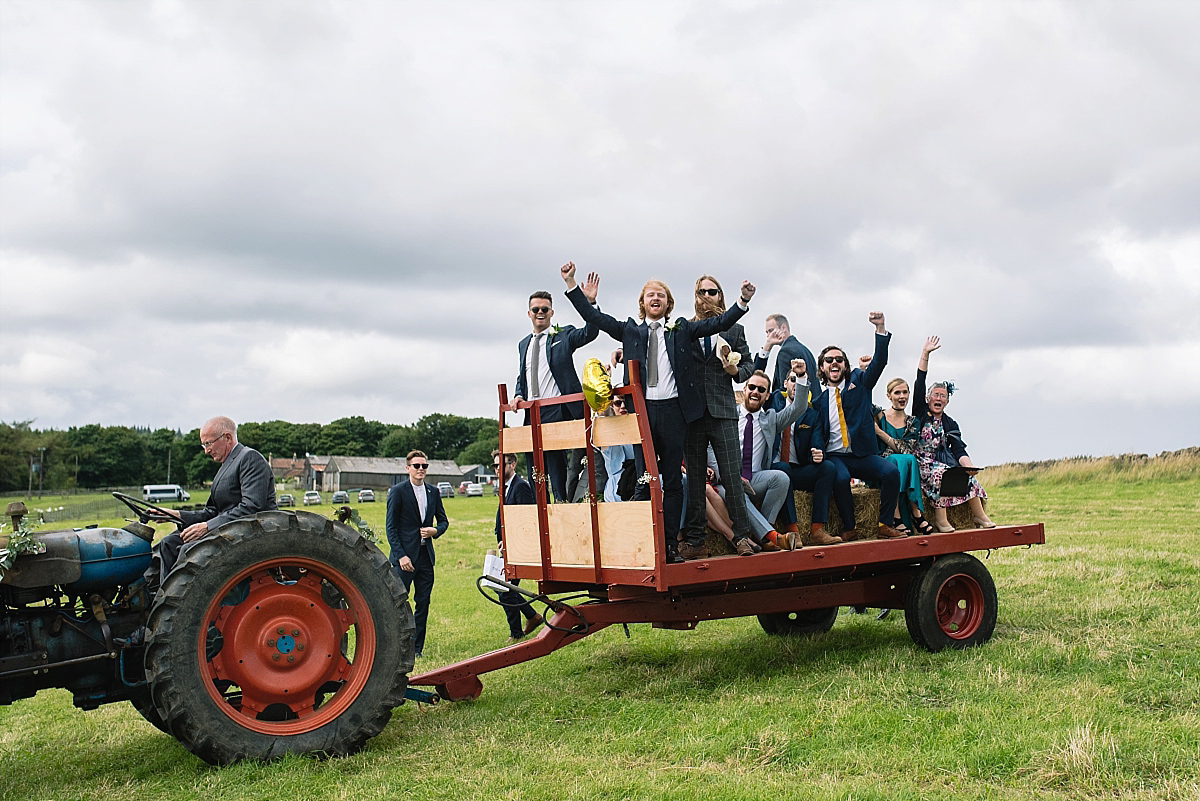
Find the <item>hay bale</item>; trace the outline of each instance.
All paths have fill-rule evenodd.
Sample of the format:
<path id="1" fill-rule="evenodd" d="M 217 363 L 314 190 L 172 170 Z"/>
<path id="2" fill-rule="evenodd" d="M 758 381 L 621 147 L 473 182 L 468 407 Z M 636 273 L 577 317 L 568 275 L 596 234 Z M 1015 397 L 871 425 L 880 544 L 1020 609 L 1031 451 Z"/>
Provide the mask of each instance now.
<path id="1" fill-rule="evenodd" d="M 879 491 L 861 485 L 852 487 L 856 528 L 859 539 L 872 539 L 876 537 L 879 509 Z M 802 542 L 806 545 L 811 545 L 812 494 L 804 491 L 795 491 L 794 496 Z M 966 504 L 948 508 L 948 520 L 957 529 L 977 528 Z M 833 535 L 840 535 L 844 528 L 835 503 L 831 502 L 826 530 Z M 932 503 L 925 497 L 924 504 L 927 516 L 932 523 Z"/>

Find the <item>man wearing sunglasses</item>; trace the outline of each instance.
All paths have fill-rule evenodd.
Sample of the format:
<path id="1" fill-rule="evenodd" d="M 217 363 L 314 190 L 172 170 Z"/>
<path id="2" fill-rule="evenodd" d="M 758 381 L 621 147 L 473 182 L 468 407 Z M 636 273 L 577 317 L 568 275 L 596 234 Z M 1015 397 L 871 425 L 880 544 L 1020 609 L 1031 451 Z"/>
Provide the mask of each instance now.
<path id="1" fill-rule="evenodd" d="M 229 417 L 219 416 L 209 420 L 200 428 L 200 441 L 205 453 L 221 465 L 212 482 L 209 499 L 204 508 L 196 511 L 164 510 L 186 526 L 180 532 L 167 535 L 156 547 L 161 561 L 159 576 L 165 576 L 173 567 L 184 544 L 198 540 L 227 522 L 277 508 L 274 481 L 269 463 L 260 453 L 237 442 L 237 425 Z"/>
<path id="2" fill-rule="evenodd" d="M 407 588 L 412 589 L 416 629 L 414 645 L 416 655 L 421 657 L 426 637 L 428 612 L 434 579 L 435 558 L 433 540 L 442 535 L 449 526 L 439 490 L 425 482 L 430 462 L 424 452 L 413 449 L 406 458 L 409 481 L 394 485 L 388 492 L 385 528 L 391 552 L 390 561 Z"/>
<path id="3" fill-rule="evenodd" d="M 876 328 L 874 355 L 866 370 L 851 368 L 844 349 L 834 346 L 824 347 L 817 360 L 821 380 L 827 389 L 811 402 L 816 412 L 812 436 L 813 447 L 824 447 L 824 454 L 839 474 L 834 483 L 847 481 L 852 477 L 878 484 L 880 491 L 880 512 L 876 537 L 891 539 L 906 536 L 906 532 L 897 529 L 894 517 L 899 493 L 900 476 L 895 464 L 879 455 L 872 410 L 871 393 L 887 363 L 890 334 L 886 331 L 884 313 L 873 310 L 868 319 Z M 857 537 L 851 507 L 851 520 L 843 520 L 843 540 L 853 540 Z"/>
<path id="4" fill-rule="evenodd" d="M 534 331 L 520 341 L 518 348 L 520 367 L 514 390 L 513 404 L 523 401 L 556 397 L 582 392 L 582 385 L 573 360 L 575 351 L 594 340 L 600 331 L 593 323 L 581 329 L 569 325 L 550 330 L 554 312 L 551 293 L 537 290 L 528 299 L 528 314 Z M 545 451 L 543 457 L 555 501 L 562 502 L 569 500 L 567 481 L 568 469 L 568 453 L 564 451 Z M 540 419 L 544 423 L 583 419 L 583 402 L 542 406 Z M 595 304 L 595 289 L 584 288 L 589 303 Z M 579 463 L 580 455 L 572 450 L 570 459 L 575 464 Z M 525 424 L 529 425 L 529 414 L 527 410 Z M 573 474 L 578 477 L 579 469 L 573 469 Z"/>

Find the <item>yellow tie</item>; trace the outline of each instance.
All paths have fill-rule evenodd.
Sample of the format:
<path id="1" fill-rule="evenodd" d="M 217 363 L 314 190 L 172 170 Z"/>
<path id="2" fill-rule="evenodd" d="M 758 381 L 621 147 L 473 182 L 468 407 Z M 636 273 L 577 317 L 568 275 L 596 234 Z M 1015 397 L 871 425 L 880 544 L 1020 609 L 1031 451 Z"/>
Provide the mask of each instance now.
<path id="1" fill-rule="evenodd" d="M 850 449 L 850 441 L 843 408 L 840 389 L 835 388 L 835 396 L 838 413 L 840 429 L 844 448 Z"/>

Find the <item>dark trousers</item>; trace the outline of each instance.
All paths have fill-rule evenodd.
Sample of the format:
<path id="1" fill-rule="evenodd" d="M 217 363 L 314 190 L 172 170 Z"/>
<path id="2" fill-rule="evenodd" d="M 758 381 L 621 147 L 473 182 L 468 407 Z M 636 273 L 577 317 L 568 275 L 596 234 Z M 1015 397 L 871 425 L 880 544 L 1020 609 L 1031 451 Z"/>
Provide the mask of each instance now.
<path id="1" fill-rule="evenodd" d="M 677 539 L 683 508 L 682 479 L 682 467 L 687 426 L 677 399 L 646 401 L 648 422 L 651 432 L 663 494 L 663 518 L 667 552 L 674 555 L 677 548 Z M 646 472 L 646 463 L 640 446 L 635 446 L 635 465 L 639 477 Z M 650 488 L 648 484 L 638 483 L 633 500 L 650 500 Z"/>
<path id="2" fill-rule="evenodd" d="M 779 462 L 772 465 L 773 469 L 785 471 L 791 479 L 791 491 L 801 490 L 813 493 L 812 523 L 827 523 L 831 497 L 836 496 L 840 515 L 845 519 L 848 513 L 853 520 L 853 503 L 848 474 L 843 482 L 838 482 L 838 471 L 830 461 L 826 460 L 816 464 L 800 465 Z M 793 523 L 796 519 L 794 493 L 784 508 L 790 511 L 790 519 Z"/>
<path id="3" fill-rule="evenodd" d="M 431 559 L 428 545 L 422 544 L 418 550 L 417 558 L 413 560 L 415 571 L 409 572 L 396 568 L 406 588 L 410 591 L 413 604 L 416 629 L 415 633 L 414 648 L 416 654 L 422 654 L 426 637 L 428 613 L 434 580 L 434 566 Z M 411 589 L 415 583 L 415 590 Z"/>
<path id="4" fill-rule="evenodd" d="M 510 635 L 514 638 L 522 638 L 523 632 L 522 615 L 528 619 L 533 619 L 537 614 L 531 604 L 524 600 L 524 596 L 520 593 L 512 590 L 507 590 L 499 594 L 498 599 L 503 607 L 510 630 Z M 514 579 L 510 583 L 519 585 L 519 579 Z"/>
<path id="5" fill-rule="evenodd" d="M 857 457 L 850 454 L 836 454 L 826 453 L 825 461 L 831 463 L 838 472 L 835 482 L 835 487 L 842 484 L 849 486 L 849 479 L 853 477 L 865 481 L 877 483 L 880 488 L 880 505 L 879 522 L 892 525 L 899 496 L 900 477 L 898 469 L 894 463 L 883 457 L 876 455 Z M 838 508 L 845 530 L 855 526 L 852 498 L 847 505 L 849 518 L 839 499 Z"/>
<path id="6" fill-rule="evenodd" d="M 710 442 L 725 491 L 725 500 L 736 540 L 750 534 L 750 522 L 746 507 L 745 491 L 741 478 L 741 444 L 738 436 L 736 419 L 714 418 L 706 411 L 700 419 L 687 426 L 685 441 L 685 454 L 687 466 L 687 500 L 684 527 L 684 538 L 693 545 L 702 545 L 705 539 L 706 513 L 706 498 L 707 450 Z"/>
<path id="7" fill-rule="evenodd" d="M 164 537 L 156 546 L 161 560 L 161 566 L 160 581 L 167 576 L 178 559 L 178 555 L 185 543 L 177 531 Z"/>

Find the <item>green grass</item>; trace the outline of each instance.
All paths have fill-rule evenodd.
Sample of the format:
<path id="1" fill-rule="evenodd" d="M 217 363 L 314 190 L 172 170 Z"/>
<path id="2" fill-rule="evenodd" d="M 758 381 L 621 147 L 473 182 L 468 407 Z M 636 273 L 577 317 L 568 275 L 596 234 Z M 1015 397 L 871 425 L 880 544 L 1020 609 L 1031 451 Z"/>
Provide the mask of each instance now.
<path id="1" fill-rule="evenodd" d="M 991 490 L 989 511 L 998 522 L 1046 522 L 1047 545 L 994 552 L 986 562 L 999 587 L 1000 618 L 993 641 L 973 651 L 930 654 L 912 645 L 899 612 L 882 622 L 845 612 L 829 634 L 800 641 L 766 636 L 752 618 L 704 623 L 694 632 L 655 630 L 645 625 L 608 629 L 543 659 L 483 676 L 484 692 L 478 701 L 399 707 L 385 732 L 356 757 L 328 761 L 294 758 L 276 764 L 210 769 L 121 703 L 87 713 L 71 708 L 69 693 L 53 690 L 0 709 L 0 797 L 33 799 L 244 798 L 688 799 L 1165 799 L 1195 801 L 1200 790 L 1200 477 L 1166 481 L 1025 482 Z M 473 585 L 492 537 L 495 498 L 447 500 L 452 527 L 438 542 L 438 566 L 423 670 L 500 647 L 508 633 L 501 610 L 479 597 Z M 385 503 L 355 504 L 382 536 Z"/>

